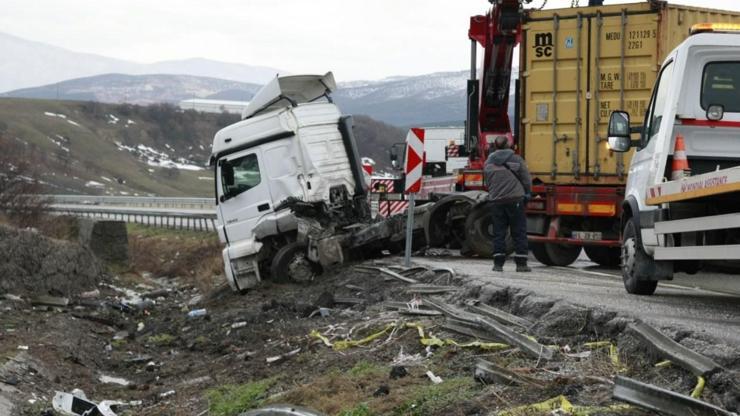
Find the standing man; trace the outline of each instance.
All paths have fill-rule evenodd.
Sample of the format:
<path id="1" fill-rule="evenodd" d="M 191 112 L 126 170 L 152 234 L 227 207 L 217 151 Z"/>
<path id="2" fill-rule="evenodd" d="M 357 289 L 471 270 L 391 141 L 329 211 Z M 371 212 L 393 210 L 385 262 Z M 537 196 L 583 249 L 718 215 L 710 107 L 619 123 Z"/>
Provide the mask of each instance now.
<path id="1" fill-rule="evenodd" d="M 526 227 L 525 205 L 531 196 L 531 181 L 529 172 L 524 160 L 510 149 L 508 139 L 504 136 L 497 136 L 493 143 L 493 152 L 489 155 L 484 168 L 489 194 L 489 199 L 493 206 L 493 246 L 494 271 L 502 271 L 506 258 L 506 236 L 508 228 L 514 241 L 515 251 L 514 257 L 517 272 L 528 272 L 532 270 L 527 266 L 528 249 Z"/>

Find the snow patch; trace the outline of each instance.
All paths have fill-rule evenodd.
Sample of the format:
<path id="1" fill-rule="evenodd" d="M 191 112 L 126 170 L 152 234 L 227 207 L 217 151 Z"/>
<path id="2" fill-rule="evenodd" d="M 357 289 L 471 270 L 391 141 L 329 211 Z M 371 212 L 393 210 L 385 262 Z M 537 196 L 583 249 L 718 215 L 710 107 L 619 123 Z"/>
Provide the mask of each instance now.
<path id="1" fill-rule="evenodd" d="M 70 124 L 80 127 L 80 124 L 68 118 L 66 115 L 62 114 L 55 113 L 49 112 L 44 112 L 44 115 L 51 117 L 59 118 L 65 120 Z"/>
<path id="2" fill-rule="evenodd" d="M 117 124 L 120 119 L 114 115 L 112 114 L 107 114 L 108 119 L 109 117 L 108 124 L 113 124 L 113 125 Z"/>
<path id="3" fill-rule="evenodd" d="M 126 146 L 116 141 L 115 143 L 119 150 L 125 150 L 136 155 L 141 160 L 145 162 L 150 166 L 169 168 L 174 168 L 182 170 L 199 171 L 205 169 L 202 167 L 197 165 L 192 161 L 183 158 L 179 158 L 175 161 L 171 160 L 169 155 L 146 145 L 140 144 L 135 147 Z M 150 168 L 149 172 L 154 172 Z"/>
<path id="4" fill-rule="evenodd" d="M 105 188 L 105 185 L 99 182 L 90 180 L 91 181 L 87 181 L 84 186 L 90 188 L 101 189 Z"/>
<path id="5" fill-rule="evenodd" d="M 213 177 L 199 176 L 198 179 L 201 180 L 209 180 L 209 181 L 213 180 Z"/>
<path id="6" fill-rule="evenodd" d="M 106 181 L 109 182 L 113 182 L 113 180 L 109 178 L 104 176 L 100 176 L 101 179 Z"/>

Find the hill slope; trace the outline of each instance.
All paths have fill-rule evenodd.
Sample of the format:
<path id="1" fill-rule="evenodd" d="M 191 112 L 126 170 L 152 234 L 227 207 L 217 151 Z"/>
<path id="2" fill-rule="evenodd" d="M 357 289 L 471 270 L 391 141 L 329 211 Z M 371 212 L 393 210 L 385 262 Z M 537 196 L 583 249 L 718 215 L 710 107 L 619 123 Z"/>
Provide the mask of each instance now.
<path id="1" fill-rule="evenodd" d="M 37 167 L 36 173 L 49 193 L 62 194 L 69 193 L 123 195 L 196 196 L 208 197 L 213 195 L 213 173 L 205 164 L 209 155 L 214 134 L 221 128 L 239 120 L 237 115 L 200 113 L 193 111 L 181 111 L 170 105 L 141 106 L 126 104 L 105 104 L 90 102 L 57 101 L 2 98 L 0 102 L 0 148 Z M 361 155 L 374 158 L 381 168 L 389 164 L 386 149 L 393 143 L 402 140 L 405 135 L 403 130 L 376 121 L 366 117 L 355 117 L 355 135 Z"/>

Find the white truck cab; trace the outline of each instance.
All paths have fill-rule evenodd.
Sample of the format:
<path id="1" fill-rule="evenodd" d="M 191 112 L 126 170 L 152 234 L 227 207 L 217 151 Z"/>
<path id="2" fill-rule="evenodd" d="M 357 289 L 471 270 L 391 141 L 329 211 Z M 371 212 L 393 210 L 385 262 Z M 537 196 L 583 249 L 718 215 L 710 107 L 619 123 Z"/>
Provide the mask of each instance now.
<path id="1" fill-rule="evenodd" d="M 210 163 L 214 167 L 219 237 L 226 246 L 223 251 L 226 277 L 233 290 L 253 288 L 267 273 L 284 271 L 289 259 L 294 270 L 303 268 L 305 278 L 310 278 L 313 266 L 307 260 L 296 263 L 296 253 L 305 249 L 297 239 L 297 221 L 286 203 L 292 201 L 323 204 L 333 208 L 351 205 L 356 197 L 365 196 L 365 186 L 352 132 L 351 117 L 342 115 L 338 107 L 331 102 L 330 93 L 337 87 L 330 71 L 324 75 L 307 75 L 276 77 L 256 94 L 242 114 L 242 120 L 219 131 L 214 138 Z"/>
<path id="2" fill-rule="evenodd" d="M 631 128 L 628 113 L 619 111 L 612 113 L 609 125 L 609 146 L 612 151 L 623 152 L 635 148 L 628 176 L 622 222 L 622 272 L 627 292 L 637 294 L 653 294 L 659 280 L 671 279 L 674 271 L 697 272 L 702 260 L 727 259 L 722 255 L 712 254 L 707 246 L 721 246 L 736 236 L 718 228 L 702 228 L 696 221 L 705 221 L 710 216 L 731 213 L 738 209 L 732 201 L 736 196 L 724 192 L 720 195 L 691 194 L 689 172 L 674 172 L 674 161 L 683 160 L 684 152 L 691 170 L 691 178 L 700 178 L 698 187 L 710 184 L 704 176 L 740 166 L 740 26 L 725 24 L 700 24 L 692 28 L 692 34 L 667 56 L 660 70 L 644 120 L 640 128 Z M 668 184 L 686 192 L 673 198 L 660 198 Z M 684 142 L 686 152 L 676 151 L 676 141 Z M 687 178 L 675 178 L 674 173 L 687 173 Z M 637 131 L 640 137 L 634 141 L 629 133 Z"/>

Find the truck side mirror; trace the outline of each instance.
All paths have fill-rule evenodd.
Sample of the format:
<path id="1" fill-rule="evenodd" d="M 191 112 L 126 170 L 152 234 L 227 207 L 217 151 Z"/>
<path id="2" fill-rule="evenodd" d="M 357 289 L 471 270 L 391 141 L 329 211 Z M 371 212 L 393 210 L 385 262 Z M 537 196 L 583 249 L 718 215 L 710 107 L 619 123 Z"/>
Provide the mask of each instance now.
<path id="1" fill-rule="evenodd" d="M 611 113 L 608 128 L 608 145 L 609 149 L 618 152 L 627 152 L 633 144 L 630 135 L 630 118 L 629 113 L 622 111 L 615 111 Z"/>

